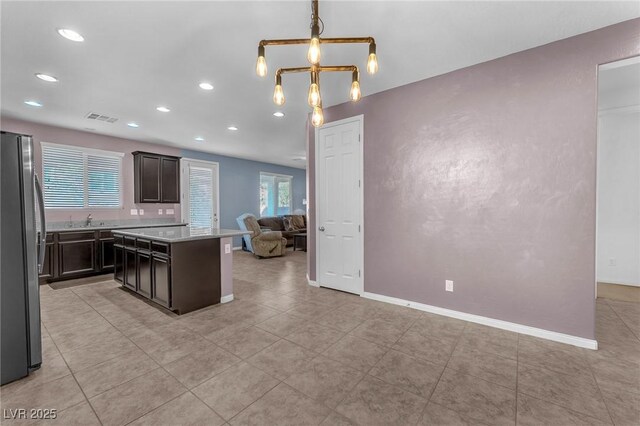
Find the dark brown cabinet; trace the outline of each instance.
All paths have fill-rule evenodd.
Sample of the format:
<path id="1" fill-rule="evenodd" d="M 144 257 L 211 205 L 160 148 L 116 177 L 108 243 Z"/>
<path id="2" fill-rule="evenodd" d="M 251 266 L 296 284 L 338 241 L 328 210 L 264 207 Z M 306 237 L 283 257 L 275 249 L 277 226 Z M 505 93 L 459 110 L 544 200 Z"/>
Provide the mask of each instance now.
<path id="1" fill-rule="evenodd" d="M 170 263 L 169 258 L 159 255 L 154 255 L 151 262 L 153 289 L 152 296 L 152 300 L 157 303 L 168 308 L 171 306 L 171 280 Z"/>
<path id="2" fill-rule="evenodd" d="M 63 278 L 69 276 L 95 272 L 98 270 L 97 264 L 95 232 L 69 232 L 58 235 L 58 277 Z"/>
<path id="3" fill-rule="evenodd" d="M 137 250 L 137 269 L 138 277 L 137 275 L 138 285 L 138 292 L 142 295 L 148 298 L 151 298 L 152 281 L 151 260 L 151 252 L 146 250 Z"/>
<path id="4" fill-rule="evenodd" d="M 124 269 L 125 265 L 124 256 L 124 248 L 121 243 L 116 241 L 114 244 L 114 278 L 117 282 L 123 283 L 124 277 Z"/>
<path id="5" fill-rule="evenodd" d="M 101 270 L 109 270 L 114 268 L 114 239 L 110 231 L 99 231 L 99 246 L 100 262 L 99 266 Z"/>
<path id="6" fill-rule="evenodd" d="M 114 239 L 110 230 L 83 230 L 81 231 L 64 231 L 48 232 L 45 247 L 46 251 L 43 270 L 39 277 L 40 283 L 58 281 L 108 273 L 113 271 L 115 262 Z"/>
<path id="7" fill-rule="evenodd" d="M 160 181 L 161 185 L 161 203 L 173 203 L 177 204 L 180 203 L 180 189 L 179 180 L 180 176 L 179 163 L 179 159 L 175 158 L 163 157 L 161 159 L 161 177 Z"/>
<path id="8" fill-rule="evenodd" d="M 137 292 L 137 253 L 135 248 L 130 248 L 126 247 L 124 250 L 124 276 L 123 285 Z"/>
<path id="9" fill-rule="evenodd" d="M 180 157 L 169 156 L 145 152 L 137 151 L 132 153 L 134 158 L 134 199 L 135 203 L 180 203 L 180 182 L 179 163 Z"/>
<path id="10" fill-rule="evenodd" d="M 116 248 L 122 243 L 125 255 L 124 278 L 121 282 L 125 288 L 179 314 L 187 313 L 208 306 L 219 303 L 221 299 L 221 269 L 220 240 L 216 238 L 172 242 L 168 241 L 160 241 L 146 235 L 134 237 L 138 233 L 127 230 L 122 234 L 115 230 Z M 133 285 L 133 277 L 137 277 L 137 284 Z M 116 266 L 116 278 L 118 269 Z"/>

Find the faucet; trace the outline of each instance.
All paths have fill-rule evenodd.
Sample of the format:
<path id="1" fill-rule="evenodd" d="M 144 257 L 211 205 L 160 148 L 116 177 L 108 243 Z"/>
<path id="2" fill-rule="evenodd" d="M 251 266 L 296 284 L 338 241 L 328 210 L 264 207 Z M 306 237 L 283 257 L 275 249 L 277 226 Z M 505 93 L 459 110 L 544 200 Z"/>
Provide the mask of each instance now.
<path id="1" fill-rule="evenodd" d="M 91 226 L 92 222 L 92 217 L 91 213 L 89 214 L 88 215 L 86 219 L 86 225 L 87 227 Z"/>

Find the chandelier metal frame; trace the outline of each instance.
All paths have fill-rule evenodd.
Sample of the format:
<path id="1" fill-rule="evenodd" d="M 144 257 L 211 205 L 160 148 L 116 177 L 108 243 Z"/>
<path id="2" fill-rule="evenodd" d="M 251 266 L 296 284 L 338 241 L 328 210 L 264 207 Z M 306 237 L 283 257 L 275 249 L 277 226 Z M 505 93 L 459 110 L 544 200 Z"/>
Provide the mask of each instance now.
<path id="1" fill-rule="evenodd" d="M 377 73 L 378 67 L 376 53 L 376 44 L 373 37 L 359 37 L 321 38 L 320 36 L 324 30 L 324 24 L 319 16 L 318 0 L 312 0 L 311 31 L 311 38 L 283 39 L 273 40 L 265 39 L 260 41 L 258 47 L 258 60 L 256 66 L 256 73 L 263 78 L 267 73 L 267 69 L 265 57 L 265 46 L 297 45 L 306 44 L 310 46 L 307 58 L 311 66 L 301 67 L 290 67 L 278 68 L 275 74 L 274 102 L 278 105 L 283 105 L 285 101 L 284 93 L 282 87 L 282 74 L 295 73 L 309 73 L 311 81 L 308 98 L 309 105 L 313 107 L 312 124 L 316 127 L 321 126 L 324 121 L 321 96 L 319 87 L 320 81 L 320 73 L 325 72 L 352 72 L 352 83 L 350 93 L 351 100 L 357 102 L 361 97 L 359 82 L 359 68 L 354 65 L 340 65 L 324 66 L 320 65 L 320 44 L 369 44 L 369 55 L 367 65 L 367 70 L 369 74 Z M 322 22 L 322 30 L 319 28 Z"/>

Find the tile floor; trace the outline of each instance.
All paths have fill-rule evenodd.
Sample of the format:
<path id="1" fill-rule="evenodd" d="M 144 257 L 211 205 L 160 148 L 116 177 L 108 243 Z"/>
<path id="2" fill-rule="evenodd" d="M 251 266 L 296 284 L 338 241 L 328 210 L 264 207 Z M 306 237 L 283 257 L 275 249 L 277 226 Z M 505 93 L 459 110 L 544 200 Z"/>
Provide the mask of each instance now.
<path id="1" fill-rule="evenodd" d="M 57 408 L 58 419 L 41 423 L 67 425 L 223 425 L 453 425 L 466 424 L 507 425 L 640 424 L 640 304 L 602 299 L 597 301 L 597 334 L 601 350 L 591 351 L 313 287 L 306 285 L 305 252 L 288 253 L 285 258 L 257 260 L 246 253 L 234 252 L 235 301 L 179 317 L 159 309 L 119 288 L 113 281 L 53 290 L 48 286 L 42 286 L 43 367 L 28 378 L 1 388 L 2 408 Z"/>

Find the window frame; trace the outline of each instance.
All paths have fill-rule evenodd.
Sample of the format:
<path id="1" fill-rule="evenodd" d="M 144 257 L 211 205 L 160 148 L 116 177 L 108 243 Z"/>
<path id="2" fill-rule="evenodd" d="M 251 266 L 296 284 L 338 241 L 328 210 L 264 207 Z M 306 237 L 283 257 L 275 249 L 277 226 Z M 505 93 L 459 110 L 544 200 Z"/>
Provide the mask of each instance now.
<path id="1" fill-rule="evenodd" d="M 270 172 L 265 172 L 261 171 L 259 172 L 258 197 L 258 210 L 260 217 L 268 217 L 279 216 L 278 211 L 279 205 L 278 207 L 279 192 L 277 183 L 278 183 L 277 179 L 286 180 L 289 184 L 289 213 L 285 213 L 291 215 L 293 211 L 293 175 L 288 175 Z M 261 208 L 260 203 L 260 195 L 262 175 L 274 177 L 274 187 L 275 189 L 273 197 L 274 207 L 274 216 L 262 216 Z"/>
<path id="2" fill-rule="evenodd" d="M 124 203 L 123 160 L 125 154 L 121 152 L 104 150 L 74 145 L 61 144 L 41 141 L 41 168 L 43 184 L 43 192 L 46 192 L 44 185 L 45 162 L 44 157 L 44 152 L 46 148 L 56 148 L 79 151 L 82 155 L 83 169 L 82 173 L 83 189 L 83 207 L 65 206 L 47 206 L 45 201 L 45 210 L 84 210 L 88 209 L 97 210 L 105 210 L 124 209 Z M 89 155 L 114 158 L 118 158 L 118 206 L 93 206 L 89 205 L 89 178 L 88 157 Z"/>

